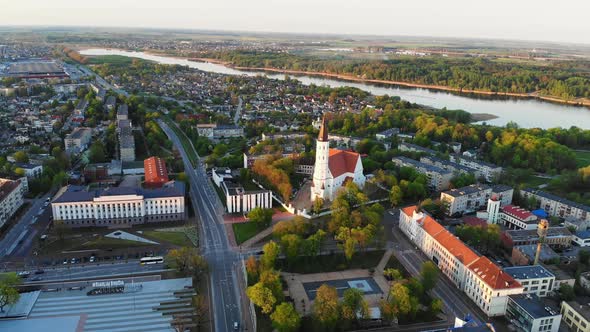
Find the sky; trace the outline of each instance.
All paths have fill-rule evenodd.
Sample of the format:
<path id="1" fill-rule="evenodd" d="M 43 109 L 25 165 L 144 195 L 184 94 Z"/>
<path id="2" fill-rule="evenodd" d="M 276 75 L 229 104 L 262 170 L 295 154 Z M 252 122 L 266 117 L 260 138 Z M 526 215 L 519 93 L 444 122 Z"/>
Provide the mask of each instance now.
<path id="1" fill-rule="evenodd" d="M 93 0 L 0 0 L 0 25 L 43 25 L 165 28 L 241 31 L 351 34 L 491 38 L 566 42 L 590 44 L 590 0 L 496 0 L 492 1 L 468 0 L 305 0 Z"/>

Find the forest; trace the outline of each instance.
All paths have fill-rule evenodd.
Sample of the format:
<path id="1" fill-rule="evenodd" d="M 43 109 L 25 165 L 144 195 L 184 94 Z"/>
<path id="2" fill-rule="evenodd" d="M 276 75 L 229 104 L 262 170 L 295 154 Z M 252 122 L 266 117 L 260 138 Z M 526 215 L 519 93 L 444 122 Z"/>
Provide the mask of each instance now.
<path id="1" fill-rule="evenodd" d="M 572 61 L 552 62 L 550 66 L 545 63 L 538 65 L 534 64 L 498 61 L 484 58 L 406 57 L 399 57 L 382 60 L 361 60 L 338 57 L 317 57 L 280 53 L 245 51 L 227 51 L 206 54 L 206 56 L 219 59 L 243 67 L 259 67 L 348 75 L 365 79 L 384 80 L 449 87 L 460 89 L 507 93 L 537 93 L 566 100 L 590 97 L 590 63 L 583 61 Z"/>

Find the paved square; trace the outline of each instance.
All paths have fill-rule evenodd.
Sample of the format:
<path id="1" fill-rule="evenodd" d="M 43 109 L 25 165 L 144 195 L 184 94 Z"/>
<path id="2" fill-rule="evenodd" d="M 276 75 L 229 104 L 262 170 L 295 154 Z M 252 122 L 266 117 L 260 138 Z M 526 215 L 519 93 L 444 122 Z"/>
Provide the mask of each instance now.
<path id="1" fill-rule="evenodd" d="M 306 294 L 311 302 L 315 299 L 317 290 L 321 285 L 326 284 L 336 288 L 339 297 L 343 296 L 344 291 L 350 288 L 356 288 L 363 291 L 364 295 L 380 294 L 383 292 L 378 285 L 372 277 L 365 277 L 363 278 L 347 279 L 331 280 L 312 282 L 303 283 Z"/>

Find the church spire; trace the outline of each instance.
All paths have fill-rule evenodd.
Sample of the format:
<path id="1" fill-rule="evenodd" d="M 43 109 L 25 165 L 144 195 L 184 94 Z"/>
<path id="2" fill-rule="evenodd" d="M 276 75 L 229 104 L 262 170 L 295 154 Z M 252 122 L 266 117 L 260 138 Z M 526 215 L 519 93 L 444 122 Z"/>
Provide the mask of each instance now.
<path id="1" fill-rule="evenodd" d="M 322 121 L 318 137 L 318 141 L 328 142 L 328 132 L 325 114 L 322 119 Z"/>

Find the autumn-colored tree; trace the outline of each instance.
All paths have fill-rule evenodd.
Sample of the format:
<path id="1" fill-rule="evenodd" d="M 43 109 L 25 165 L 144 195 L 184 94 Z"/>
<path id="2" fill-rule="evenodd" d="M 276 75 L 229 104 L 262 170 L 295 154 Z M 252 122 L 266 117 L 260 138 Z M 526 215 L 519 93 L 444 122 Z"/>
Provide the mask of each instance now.
<path id="1" fill-rule="evenodd" d="M 427 261 L 422 264 L 420 275 L 421 279 L 421 283 L 423 286 L 424 291 L 428 291 L 434 288 L 439 276 L 439 272 L 438 268 L 432 261 Z"/>
<path id="2" fill-rule="evenodd" d="M 245 262 L 245 266 L 249 282 L 250 281 L 255 282 L 258 280 L 259 274 L 259 263 L 254 256 L 250 256 Z"/>
<path id="3" fill-rule="evenodd" d="M 166 257 L 166 261 L 169 266 L 174 269 L 178 270 L 180 272 L 184 272 L 191 273 L 195 278 L 199 279 L 206 273 L 208 269 L 208 265 L 204 257 L 199 254 L 197 248 L 187 247 L 183 247 L 178 249 L 173 249 L 169 251 Z"/>
<path id="4" fill-rule="evenodd" d="M 276 259 L 280 253 L 280 247 L 277 243 L 273 241 L 269 241 L 268 243 L 263 246 L 263 252 L 264 252 L 260 260 L 263 269 L 270 269 L 274 268 Z"/>
<path id="5" fill-rule="evenodd" d="M 248 216 L 249 222 L 251 222 L 257 224 L 259 228 L 264 228 L 269 227 L 272 221 L 273 210 L 272 209 L 268 209 L 257 207 L 248 212 Z"/>
<path id="6" fill-rule="evenodd" d="M 259 282 L 267 288 L 271 290 L 275 299 L 279 302 L 283 301 L 284 296 L 282 286 L 280 274 L 276 271 L 271 269 L 267 270 L 261 272 Z"/>
<path id="7" fill-rule="evenodd" d="M 288 261 L 292 261 L 298 256 L 301 246 L 301 239 L 299 235 L 293 234 L 286 234 L 281 237 L 281 243 L 282 249 Z"/>
<path id="8" fill-rule="evenodd" d="M 403 200 L 403 193 L 401 189 L 398 185 L 394 185 L 391 190 L 389 196 L 392 207 L 397 207 Z"/>
<path id="9" fill-rule="evenodd" d="M 398 281 L 404 278 L 401 272 L 397 269 L 392 268 L 388 268 L 383 271 L 383 275 L 389 280 L 394 280 Z"/>
<path id="10" fill-rule="evenodd" d="M 326 284 L 323 284 L 317 289 L 316 296 L 313 307 L 313 314 L 316 320 L 327 329 L 330 329 L 334 327 L 340 318 L 340 309 L 337 292 L 335 288 Z"/>
<path id="11" fill-rule="evenodd" d="M 341 306 L 341 310 L 342 318 L 349 321 L 356 320 L 359 318 L 363 319 L 367 318 L 369 314 L 367 302 L 363 299 L 363 293 L 361 290 L 354 288 L 350 288 L 345 290 L 343 294 L 343 298 Z"/>
<path id="12" fill-rule="evenodd" d="M 266 314 L 270 314 L 272 312 L 277 301 L 273 294 L 272 290 L 266 287 L 260 282 L 259 282 L 252 286 L 247 288 L 246 293 L 249 299 L 256 305 L 261 308 L 262 312 Z"/>
<path id="13" fill-rule="evenodd" d="M 270 317 L 272 321 L 274 327 L 280 332 L 292 332 L 298 330 L 301 322 L 301 318 L 291 303 L 283 302 L 277 306 L 275 310 Z"/>

